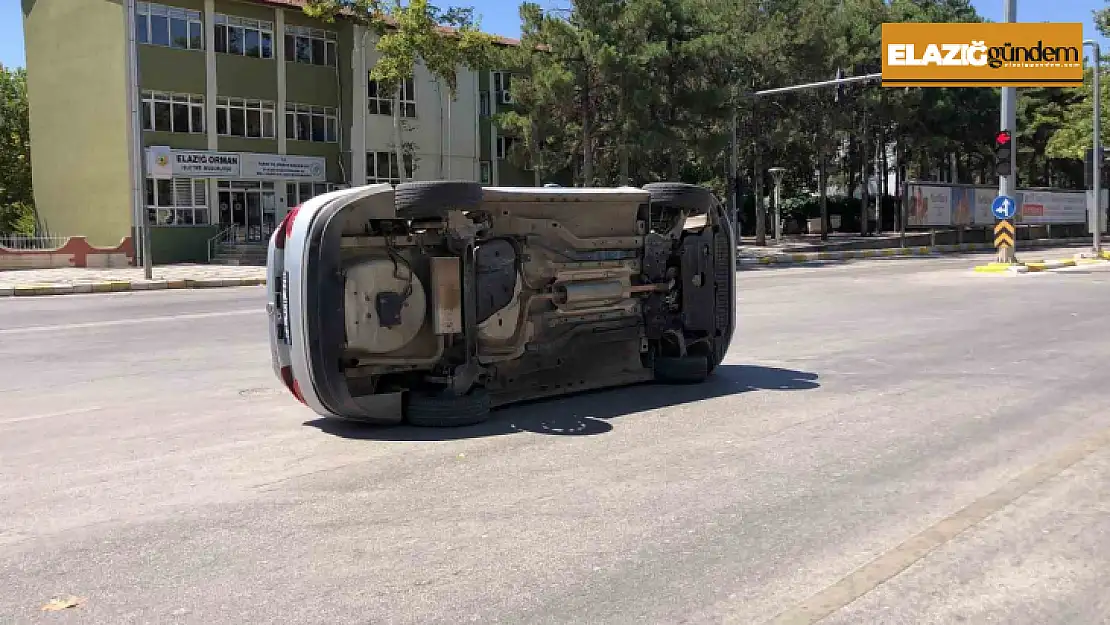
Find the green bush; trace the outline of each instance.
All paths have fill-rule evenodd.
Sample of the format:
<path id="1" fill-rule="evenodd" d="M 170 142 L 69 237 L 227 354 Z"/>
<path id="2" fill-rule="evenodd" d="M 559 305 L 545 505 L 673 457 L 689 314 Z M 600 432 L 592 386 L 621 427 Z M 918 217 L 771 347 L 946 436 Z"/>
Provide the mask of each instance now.
<path id="1" fill-rule="evenodd" d="M 32 205 L 20 202 L 0 207 L 0 235 L 23 235 L 30 236 L 35 234 L 35 213 Z"/>
<path id="2" fill-rule="evenodd" d="M 826 197 L 829 216 L 839 215 L 841 219 L 839 231 L 859 233 L 860 227 L 859 223 L 861 200 L 857 198 L 836 195 Z M 784 198 L 781 213 L 785 221 L 795 220 L 804 222 L 809 219 L 820 218 L 820 197 L 800 196 L 789 198 Z M 743 219 L 743 234 L 750 236 L 755 234 L 755 210 L 754 197 L 748 195 L 742 205 Z M 882 228 L 887 231 L 893 230 L 895 211 L 899 210 L 900 204 L 897 198 L 888 196 L 883 198 L 882 215 L 883 222 Z M 773 232 L 773 223 L 767 223 L 768 233 Z"/>

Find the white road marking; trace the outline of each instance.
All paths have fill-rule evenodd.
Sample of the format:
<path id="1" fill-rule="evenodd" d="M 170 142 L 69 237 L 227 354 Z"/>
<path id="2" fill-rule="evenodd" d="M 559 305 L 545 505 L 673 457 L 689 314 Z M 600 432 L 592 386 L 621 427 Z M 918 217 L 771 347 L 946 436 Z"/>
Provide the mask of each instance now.
<path id="1" fill-rule="evenodd" d="M 115 326 L 128 325 L 156 322 L 168 322 L 251 314 L 265 316 L 266 312 L 264 308 L 239 309 L 219 312 L 196 313 L 166 316 L 121 319 L 93 322 L 39 326 L 33 326 L 18 328 L 0 329 L 0 335 L 63 331 Z"/>
<path id="2" fill-rule="evenodd" d="M 98 411 L 103 408 L 99 406 L 90 406 L 49 413 L 4 419 L 0 420 L 0 425 L 4 425 L 42 419 L 66 416 Z"/>

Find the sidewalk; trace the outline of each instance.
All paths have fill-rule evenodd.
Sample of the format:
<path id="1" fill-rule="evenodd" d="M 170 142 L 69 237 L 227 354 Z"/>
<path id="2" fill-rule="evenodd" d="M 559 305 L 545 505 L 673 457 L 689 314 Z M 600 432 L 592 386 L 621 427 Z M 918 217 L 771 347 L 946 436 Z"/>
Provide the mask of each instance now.
<path id="1" fill-rule="evenodd" d="M 191 264 L 154 266 L 152 280 L 145 280 L 143 268 L 131 267 L 108 269 L 63 268 L 52 269 L 0 271 L 0 296 L 50 295 L 109 292 L 261 285 L 265 283 L 266 268 L 257 266 L 232 266 Z"/>
<path id="2" fill-rule="evenodd" d="M 891 235 L 864 237 L 845 235 L 831 235 L 829 241 L 821 242 L 819 236 L 791 237 L 778 244 L 768 239 L 768 246 L 758 247 L 746 236 L 738 247 L 738 266 L 853 260 L 866 258 L 911 256 L 994 251 L 993 243 L 970 243 L 929 245 L 929 234 L 906 236 L 906 248 L 901 248 L 899 235 Z M 1023 240 L 1016 242 L 1019 254 L 1025 250 L 1077 246 L 1091 243 L 1091 237 Z"/>

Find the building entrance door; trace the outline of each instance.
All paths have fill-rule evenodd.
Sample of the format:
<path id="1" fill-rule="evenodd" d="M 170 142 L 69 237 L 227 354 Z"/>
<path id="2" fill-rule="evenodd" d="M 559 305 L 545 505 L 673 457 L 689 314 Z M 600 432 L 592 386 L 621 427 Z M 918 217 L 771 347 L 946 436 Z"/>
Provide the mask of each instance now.
<path id="1" fill-rule="evenodd" d="M 228 240 L 236 242 L 261 243 L 267 241 L 275 226 L 276 195 L 274 183 L 246 181 L 220 181 L 218 195 L 220 223 L 228 228 Z"/>

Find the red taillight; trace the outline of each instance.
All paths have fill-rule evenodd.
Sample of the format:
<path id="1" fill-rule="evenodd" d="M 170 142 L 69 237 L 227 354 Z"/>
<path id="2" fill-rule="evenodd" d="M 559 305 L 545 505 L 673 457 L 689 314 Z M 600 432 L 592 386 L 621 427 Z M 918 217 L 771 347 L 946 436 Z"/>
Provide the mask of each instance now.
<path id="1" fill-rule="evenodd" d="M 287 238 L 290 236 L 296 216 L 300 208 L 299 204 L 290 210 L 284 218 L 278 227 L 277 236 L 275 240 L 275 246 L 279 249 L 284 249 Z"/>
<path id="2" fill-rule="evenodd" d="M 282 381 L 295 398 L 302 403 L 306 403 L 304 399 L 298 383 L 294 377 L 291 366 L 286 366 L 281 368 L 280 372 Z"/>

